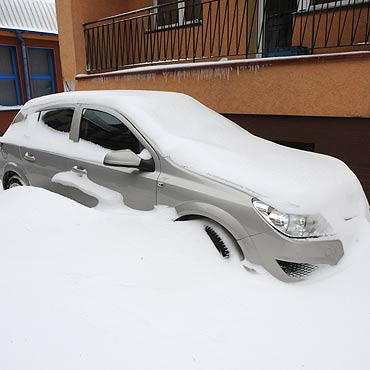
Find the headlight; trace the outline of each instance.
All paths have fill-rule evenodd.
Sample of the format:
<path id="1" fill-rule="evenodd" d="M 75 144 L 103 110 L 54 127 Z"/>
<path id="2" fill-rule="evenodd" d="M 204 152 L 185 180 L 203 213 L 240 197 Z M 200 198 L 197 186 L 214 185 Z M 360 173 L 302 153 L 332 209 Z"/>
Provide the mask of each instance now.
<path id="1" fill-rule="evenodd" d="M 326 224 L 324 220 L 320 220 L 320 231 L 318 228 L 318 220 L 312 217 L 292 214 L 288 214 L 281 212 L 274 208 L 255 198 L 252 201 L 254 207 L 259 215 L 271 226 L 287 236 L 297 238 L 306 238 L 323 236 L 322 229 L 324 223 Z"/>

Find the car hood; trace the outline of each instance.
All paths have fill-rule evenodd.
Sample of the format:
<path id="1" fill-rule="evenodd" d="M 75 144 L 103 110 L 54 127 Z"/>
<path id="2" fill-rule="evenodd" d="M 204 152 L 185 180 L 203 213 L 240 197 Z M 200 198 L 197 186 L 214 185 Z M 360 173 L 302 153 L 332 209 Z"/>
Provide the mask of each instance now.
<path id="1" fill-rule="evenodd" d="M 171 152 L 171 159 L 179 165 L 207 177 L 241 190 L 257 198 L 282 211 L 289 213 L 308 215 L 322 215 L 331 225 L 362 215 L 368 217 L 369 206 L 361 185 L 357 178 L 344 162 L 332 157 L 285 147 L 250 135 L 243 148 L 238 151 L 230 151 L 202 143 L 190 142 L 185 146 L 190 148 L 186 155 L 180 151 Z"/>

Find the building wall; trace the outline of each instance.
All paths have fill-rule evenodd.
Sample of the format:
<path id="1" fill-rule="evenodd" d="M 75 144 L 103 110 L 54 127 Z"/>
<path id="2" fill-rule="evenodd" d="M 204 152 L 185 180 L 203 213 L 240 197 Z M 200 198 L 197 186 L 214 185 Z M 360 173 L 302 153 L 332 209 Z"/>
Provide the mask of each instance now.
<path id="1" fill-rule="evenodd" d="M 223 63 L 205 67 L 201 64 L 169 69 L 165 67 L 154 69 L 148 68 L 139 72 L 133 71 L 99 77 L 98 75 L 78 79 L 77 90 L 112 89 L 139 89 L 183 92 L 190 95 L 219 112 L 238 114 L 255 114 L 348 117 L 370 117 L 370 99 L 368 99 L 370 82 L 370 52 L 364 52 L 359 54 L 299 57 L 291 57 L 287 59 L 248 61 L 243 61 L 239 65 Z"/>

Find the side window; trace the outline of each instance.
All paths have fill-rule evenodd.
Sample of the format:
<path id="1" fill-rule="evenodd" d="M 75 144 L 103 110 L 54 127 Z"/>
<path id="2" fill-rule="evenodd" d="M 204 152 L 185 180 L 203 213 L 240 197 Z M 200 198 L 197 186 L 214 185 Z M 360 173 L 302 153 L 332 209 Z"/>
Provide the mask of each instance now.
<path id="1" fill-rule="evenodd" d="M 89 109 L 84 109 L 80 125 L 80 138 L 94 143 L 111 150 L 118 150 L 129 149 L 133 151 L 134 153 L 139 154 L 142 148 L 143 148 L 138 140 L 126 126 L 118 119 L 110 114 L 101 111 Z"/>
<path id="2" fill-rule="evenodd" d="M 68 132 L 70 131 L 74 110 L 69 108 L 65 109 L 60 109 L 47 111 L 41 113 L 41 121 L 48 126 L 53 129 L 62 132 Z"/>

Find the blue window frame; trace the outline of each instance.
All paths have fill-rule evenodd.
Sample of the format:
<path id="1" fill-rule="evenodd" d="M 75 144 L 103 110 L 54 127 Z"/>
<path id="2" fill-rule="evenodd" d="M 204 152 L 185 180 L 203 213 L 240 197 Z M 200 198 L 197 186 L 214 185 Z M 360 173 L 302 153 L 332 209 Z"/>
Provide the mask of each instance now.
<path id="1" fill-rule="evenodd" d="M 6 106 L 19 105 L 21 104 L 21 99 L 17 69 L 15 47 L 11 46 L 4 45 L 0 45 L 0 105 Z"/>
<path id="2" fill-rule="evenodd" d="M 55 93 L 56 91 L 54 73 L 54 60 L 53 49 L 35 48 L 28 48 L 29 67 L 30 71 L 31 89 L 31 94 L 32 98 Z"/>

